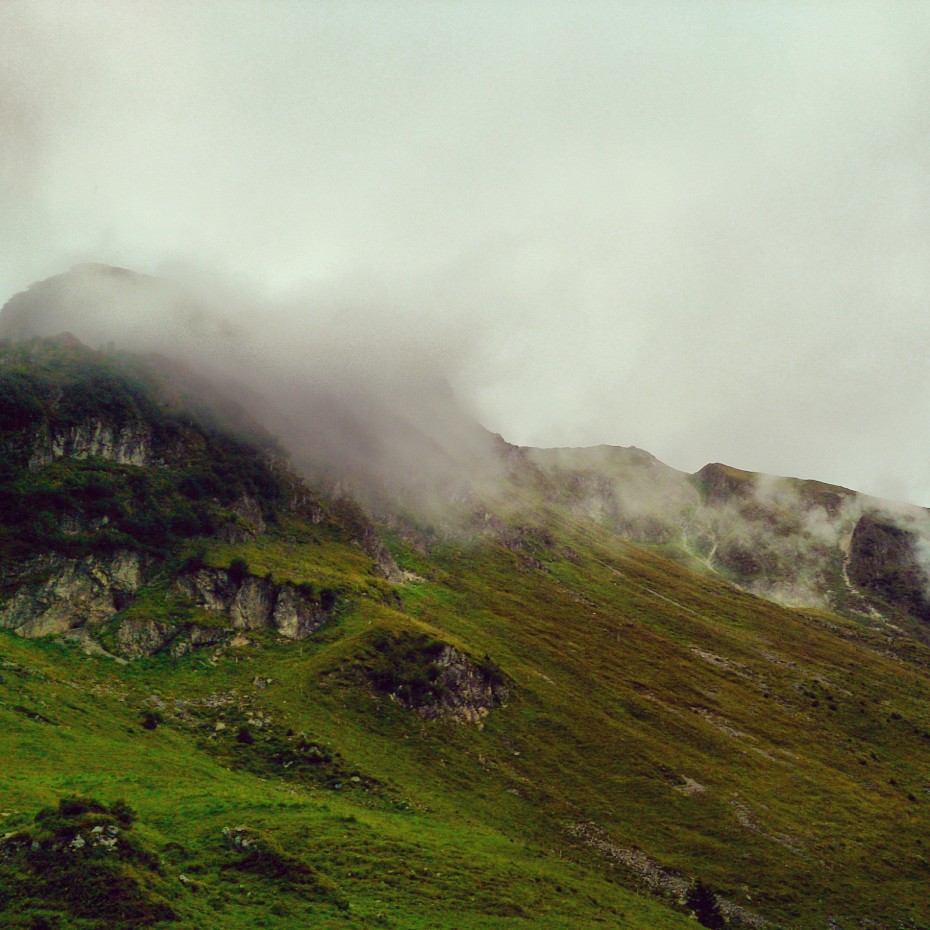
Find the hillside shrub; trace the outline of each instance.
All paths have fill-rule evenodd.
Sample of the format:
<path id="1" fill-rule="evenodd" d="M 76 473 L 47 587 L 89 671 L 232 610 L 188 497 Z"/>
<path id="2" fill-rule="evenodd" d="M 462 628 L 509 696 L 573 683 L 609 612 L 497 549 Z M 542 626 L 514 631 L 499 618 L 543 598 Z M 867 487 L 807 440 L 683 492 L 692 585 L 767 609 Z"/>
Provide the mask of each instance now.
<path id="1" fill-rule="evenodd" d="M 250 572 L 248 563 L 243 558 L 234 558 L 230 563 L 228 570 L 228 574 L 230 579 L 234 584 L 239 585 L 249 576 Z"/>
<path id="2" fill-rule="evenodd" d="M 142 727 L 148 730 L 155 730 L 163 721 L 163 717 L 161 713 L 157 711 L 147 711 L 144 715 L 141 723 Z"/>
<path id="3" fill-rule="evenodd" d="M 686 905 L 692 912 L 700 924 L 712 930 L 722 930 L 725 926 L 725 921 L 715 894 L 711 888 L 698 879 L 689 888 L 686 899 Z"/>
<path id="4" fill-rule="evenodd" d="M 439 696 L 438 679 L 441 672 L 437 662 L 446 645 L 423 634 L 403 633 L 394 635 L 383 631 L 375 634 L 371 641 L 373 651 L 366 663 L 367 677 L 375 689 L 386 694 L 392 694 L 405 703 L 415 707 L 434 702 Z"/>

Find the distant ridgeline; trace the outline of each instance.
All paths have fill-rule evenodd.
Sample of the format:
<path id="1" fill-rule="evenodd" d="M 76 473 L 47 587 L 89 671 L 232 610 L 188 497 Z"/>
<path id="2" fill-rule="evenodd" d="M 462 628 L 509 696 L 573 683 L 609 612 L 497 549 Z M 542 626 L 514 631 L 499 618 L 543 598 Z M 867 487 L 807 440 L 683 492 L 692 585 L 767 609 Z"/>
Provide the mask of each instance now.
<path id="1" fill-rule="evenodd" d="M 339 590 L 370 589 L 401 574 L 363 511 L 344 496 L 328 502 L 310 491 L 289 467 L 277 442 L 227 395 L 179 364 L 162 357 L 90 350 L 68 333 L 56 337 L 0 342 L 0 556 L 0 626 L 28 635 L 85 634 L 126 656 L 217 643 L 234 628 L 268 628 L 299 639 L 323 623 Z M 764 597 L 787 604 L 836 610 L 872 622 L 902 622 L 923 637 L 930 616 L 925 559 L 930 526 L 925 510 L 891 505 L 822 483 L 771 478 L 713 464 L 688 477 L 636 449 L 523 450 L 500 443 L 508 472 L 499 487 L 474 496 L 457 511 L 458 532 L 474 526 L 533 558 L 511 514 L 514 499 L 532 510 L 543 505 L 590 517 L 625 538 L 656 546 L 699 572 L 711 572 Z M 270 545 L 299 547 L 308 538 L 343 551 L 345 571 L 322 576 L 310 563 L 287 573 L 269 560 Z M 382 497 L 378 516 L 399 532 L 436 539 L 436 531 L 405 510 L 392 513 Z M 252 548 L 251 561 L 238 551 Z"/>
<path id="2" fill-rule="evenodd" d="M 652 546 L 693 570 L 717 575 L 763 598 L 789 606 L 836 611 L 868 624 L 902 623 L 921 638 L 927 638 L 930 613 L 930 512 L 922 508 L 880 500 L 823 482 L 769 476 L 712 463 L 691 476 L 670 468 L 642 450 L 602 446 L 591 449 L 521 449 L 527 463 L 539 470 L 545 497 L 577 515 L 594 519 L 622 537 Z"/>

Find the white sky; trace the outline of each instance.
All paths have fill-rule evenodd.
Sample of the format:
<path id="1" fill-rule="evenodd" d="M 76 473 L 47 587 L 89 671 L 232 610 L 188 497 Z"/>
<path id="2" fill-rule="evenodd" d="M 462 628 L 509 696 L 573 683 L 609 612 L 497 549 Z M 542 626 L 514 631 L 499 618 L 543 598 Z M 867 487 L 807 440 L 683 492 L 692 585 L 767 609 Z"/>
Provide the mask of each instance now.
<path id="1" fill-rule="evenodd" d="M 483 422 L 515 443 L 540 445 L 635 444 L 690 472 L 709 461 L 835 482 L 881 495 L 930 504 L 930 2 L 774 2 L 392 2 L 30 2 L 1 0 L 0 22 L 0 299 L 77 261 L 111 262 L 154 274 L 193 268 L 312 315 L 316 298 L 364 307 L 374 333 L 387 326 L 416 333 L 425 318 L 445 337 L 451 379 Z M 354 352 L 364 358 L 366 326 L 360 324 Z"/>

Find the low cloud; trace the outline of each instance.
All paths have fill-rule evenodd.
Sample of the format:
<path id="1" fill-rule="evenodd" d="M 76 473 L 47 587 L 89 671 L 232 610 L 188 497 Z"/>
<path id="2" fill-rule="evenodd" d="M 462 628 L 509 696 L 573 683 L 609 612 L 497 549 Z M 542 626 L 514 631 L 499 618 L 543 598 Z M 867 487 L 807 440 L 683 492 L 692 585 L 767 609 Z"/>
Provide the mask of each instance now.
<path id="1" fill-rule="evenodd" d="M 242 330 L 258 339 L 270 324 L 299 333 L 304 310 L 327 322 L 336 351 L 313 364 L 388 371 L 392 359 L 432 360 L 484 425 L 516 443 L 540 446 L 637 444 L 687 472 L 718 460 L 759 471 L 822 479 L 883 496 L 930 502 L 930 397 L 923 389 L 930 350 L 930 238 L 922 206 L 927 200 L 930 17 L 924 3 L 596 4 L 544 3 L 395 5 L 341 4 L 8 2 L 0 4 L 0 205 L 6 236 L 0 286 L 4 296 L 80 261 L 99 261 L 171 278 L 181 269 L 203 269 L 229 293 L 221 302 L 256 315 Z M 250 311 L 241 293 L 258 295 Z M 276 349 L 283 358 L 299 338 Z"/>

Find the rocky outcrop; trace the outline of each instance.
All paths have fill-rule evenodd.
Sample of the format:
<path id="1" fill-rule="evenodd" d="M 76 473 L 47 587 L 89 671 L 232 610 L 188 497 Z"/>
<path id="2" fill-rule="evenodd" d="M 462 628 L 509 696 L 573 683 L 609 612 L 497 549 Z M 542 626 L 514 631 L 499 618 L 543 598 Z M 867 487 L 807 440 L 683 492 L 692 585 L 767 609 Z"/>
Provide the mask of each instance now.
<path id="1" fill-rule="evenodd" d="M 917 535 L 874 513 L 867 513 L 860 518 L 852 534 L 847 571 L 849 580 L 860 589 L 878 598 L 885 603 L 925 621 L 930 621 L 930 599 L 928 595 L 928 577 L 918 558 Z"/>
<path id="2" fill-rule="evenodd" d="M 98 625 L 122 609 L 141 583 L 142 559 L 138 553 L 123 551 L 106 558 L 65 559 L 49 556 L 28 565 L 29 575 L 36 580 L 22 584 L 0 608 L 0 628 L 11 630 L 28 638 L 63 633 L 72 628 Z"/>
<path id="3" fill-rule="evenodd" d="M 279 634 L 291 639 L 302 639 L 317 629 L 331 613 L 331 606 L 328 611 L 322 603 L 316 603 L 300 595 L 295 587 L 282 584 L 279 588 L 272 613 L 272 620 L 274 627 Z"/>
<path id="4" fill-rule="evenodd" d="M 217 531 L 218 537 L 227 543 L 233 544 L 251 540 L 265 531 L 266 523 L 260 502 L 248 495 L 244 495 L 233 503 L 230 509 L 235 516 L 235 521 L 226 523 L 220 526 Z"/>
<path id="5" fill-rule="evenodd" d="M 211 612 L 228 616 L 231 628 L 239 630 L 271 629 L 288 638 L 301 640 L 320 627 L 331 614 L 333 604 L 314 597 L 305 589 L 289 583 L 277 583 L 269 579 L 247 575 L 239 580 L 230 571 L 212 568 L 202 568 L 181 576 L 175 581 L 178 592 L 193 604 Z"/>
<path id="6" fill-rule="evenodd" d="M 510 698 L 510 688 L 505 677 L 489 658 L 479 663 L 451 645 L 417 632 L 390 633 L 383 631 L 375 634 L 371 641 L 370 650 L 360 655 L 356 663 L 346 670 L 352 679 L 364 678 L 374 690 L 409 708 L 426 720 L 441 718 L 481 726 L 484 719 L 493 708 L 503 705 Z"/>
<path id="7" fill-rule="evenodd" d="M 505 703 L 509 698 L 510 692 L 501 675 L 489 667 L 478 665 L 450 645 L 446 645 L 435 660 L 438 674 L 435 684 L 435 701 L 417 708 L 417 713 L 424 719 L 444 718 L 480 726 L 491 710 Z"/>
<path id="8" fill-rule="evenodd" d="M 165 460 L 156 451 L 151 429 L 141 421 L 118 425 L 92 418 L 82 423 L 58 429 L 43 427 L 36 436 L 28 466 L 30 470 L 36 470 L 62 457 L 85 458 L 95 456 L 118 464 L 142 466 L 163 465 Z"/>
<path id="9" fill-rule="evenodd" d="M 180 608 L 199 608 L 217 616 L 215 622 L 203 623 L 150 618 L 134 612 L 120 621 L 115 633 L 114 652 L 132 658 L 169 650 L 174 655 L 225 641 L 237 630 L 270 630 L 290 639 L 303 639 L 321 626 L 331 615 L 336 602 L 332 592 L 325 591 L 318 597 L 305 587 L 247 575 L 240 577 L 229 571 L 207 567 L 177 577 L 172 597 Z M 106 558 L 67 559 L 49 556 L 32 562 L 11 581 L 15 592 L 0 607 L 0 628 L 31 638 L 84 630 L 93 635 L 130 605 L 143 583 L 143 559 L 138 553 L 122 551 Z"/>
<path id="10" fill-rule="evenodd" d="M 385 579 L 394 583 L 404 582 L 404 575 L 384 543 L 379 533 L 360 506 L 350 498 L 340 496 L 331 503 L 333 513 L 355 542 L 375 564 L 378 571 Z"/>
<path id="11" fill-rule="evenodd" d="M 136 658 L 155 655 L 166 650 L 173 656 L 178 657 L 198 648 L 218 645 L 230 639 L 231 631 L 220 627 L 211 627 L 190 623 L 174 624 L 143 618 L 130 618 L 122 621 L 116 632 L 115 651 L 126 658 Z"/>

